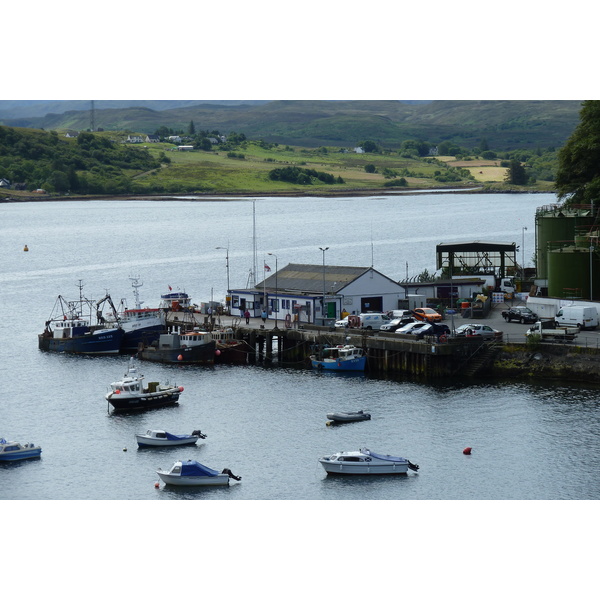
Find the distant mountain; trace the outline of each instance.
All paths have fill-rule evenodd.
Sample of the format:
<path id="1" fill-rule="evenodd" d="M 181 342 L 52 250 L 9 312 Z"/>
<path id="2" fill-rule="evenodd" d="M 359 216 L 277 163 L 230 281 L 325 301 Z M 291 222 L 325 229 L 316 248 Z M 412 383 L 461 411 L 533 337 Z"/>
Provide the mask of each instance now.
<path id="1" fill-rule="evenodd" d="M 105 130 L 121 130 L 142 133 L 152 133 L 162 126 L 186 132 L 192 120 L 196 130 L 218 131 L 225 134 L 235 131 L 251 138 L 284 144 L 315 147 L 321 146 L 350 147 L 368 139 L 390 148 L 397 148 L 406 139 L 418 139 L 435 144 L 447 140 L 469 148 L 477 146 L 484 140 L 490 148 L 497 150 L 558 147 L 564 144 L 579 121 L 580 101 L 375 101 L 348 100 L 331 101 L 284 100 L 280 101 L 146 101 L 99 101 L 95 103 L 94 125 Z M 90 102 L 81 101 L 78 107 L 46 114 L 42 117 L 24 116 L 10 119 L 3 117 L 4 103 L 0 100 L 0 119 L 5 125 L 60 130 L 88 130 L 91 122 Z M 24 103 L 19 110 L 39 110 L 42 106 Z M 17 106 L 5 108 L 15 111 Z"/>

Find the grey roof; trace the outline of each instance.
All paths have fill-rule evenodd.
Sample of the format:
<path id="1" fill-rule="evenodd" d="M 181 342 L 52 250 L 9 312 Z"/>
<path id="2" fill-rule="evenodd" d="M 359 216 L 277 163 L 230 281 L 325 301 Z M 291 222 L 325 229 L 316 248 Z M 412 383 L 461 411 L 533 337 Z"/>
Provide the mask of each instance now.
<path id="1" fill-rule="evenodd" d="M 287 266 L 279 270 L 276 275 L 274 270 L 270 276 L 256 285 L 259 290 L 263 288 L 275 289 L 297 293 L 310 293 L 319 294 L 323 293 L 323 278 L 325 274 L 325 289 L 327 294 L 335 294 L 351 282 L 370 270 L 370 267 L 330 266 L 301 264 L 288 264 Z"/>

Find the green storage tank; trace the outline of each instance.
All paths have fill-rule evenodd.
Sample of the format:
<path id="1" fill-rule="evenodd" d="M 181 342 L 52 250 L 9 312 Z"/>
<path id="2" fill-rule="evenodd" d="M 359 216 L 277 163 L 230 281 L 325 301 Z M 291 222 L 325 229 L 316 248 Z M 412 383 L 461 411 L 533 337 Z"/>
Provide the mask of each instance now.
<path id="1" fill-rule="evenodd" d="M 549 279 L 548 264 L 549 243 L 554 242 L 569 241 L 573 242 L 576 236 L 580 234 L 582 230 L 589 230 L 594 225 L 594 219 L 591 215 L 591 211 L 583 209 L 571 210 L 554 206 L 539 208 L 536 213 L 536 249 L 537 277 L 541 279 Z"/>
<path id="2" fill-rule="evenodd" d="M 580 248 L 572 246 L 567 248 L 554 250 L 548 253 L 548 295 L 552 297 L 590 299 L 590 255 L 589 248 Z M 591 255 L 591 274 L 594 300 L 600 298 L 600 256 L 596 250 Z"/>

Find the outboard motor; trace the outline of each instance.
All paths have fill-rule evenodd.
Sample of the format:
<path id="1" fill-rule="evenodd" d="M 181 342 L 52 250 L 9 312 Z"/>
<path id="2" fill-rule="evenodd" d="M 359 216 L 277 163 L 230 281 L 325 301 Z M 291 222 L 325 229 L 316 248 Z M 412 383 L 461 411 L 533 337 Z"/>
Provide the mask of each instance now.
<path id="1" fill-rule="evenodd" d="M 408 468 L 416 472 L 419 470 L 419 466 L 408 461 Z"/>
<path id="2" fill-rule="evenodd" d="M 237 481 L 239 481 L 241 480 L 241 476 L 235 476 L 230 469 L 226 468 L 225 467 L 222 471 L 223 474 L 226 474 L 231 478 Z"/>
<path id="3" fill-rule="evenodd" d="M 193 435 L 198 437 L 201 439 L 205 439 L 207 436 L 200 431 L 202 430 L 194 430 L 191 435 Z"/>

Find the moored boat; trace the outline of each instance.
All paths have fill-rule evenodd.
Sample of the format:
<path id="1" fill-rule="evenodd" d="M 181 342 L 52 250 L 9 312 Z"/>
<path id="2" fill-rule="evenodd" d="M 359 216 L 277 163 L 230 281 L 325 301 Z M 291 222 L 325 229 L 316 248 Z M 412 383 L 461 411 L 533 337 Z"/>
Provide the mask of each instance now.
<path id="1" fill-rule="evenodd" d="M 205 486 L 228 485 L 230 479 L 241 480 L 241 477 L 236 476 L 227 468 L 219 472 L 193 460 L 176 461 L 169 471 L 161 469 L 156 471 L 159 476 L 166 484 L 182 486 Z"/>
<path id="2" fill-rule="evenodd" d="M 355 451 L 337 452 L 328 456 L 327 455 L 318 460 L 328 474 L 361 475 L 376 475 L 393 474 L 406 475 L 409 469 L 418 472 L 419 466 L 411 462 L 405 458 L 381 454 L 372 451 L 366 448 Z"/>
<path id="3" fill-rule="evenodd" d="M 340 423 L 370 420 L 372 415 L 361 410 L 358 411 L 350 412 L 337 412 L 327 413 L 327 419 L 336 423 Z"/>
<path id="4" fill-rule="evenodd" d="M 215 363 L 222 364 L 246 364 L 248 361 L 248 347 L 245 341 L 236 339 L 234 330 L 231 328 L 214 329 L 211 334 L 216 344 L 215 359 Z"/>
<path id="5" fill-rule="evenodd" d="M 0 438 L 0 461 L 13 461 L 40 457 L 42 451 L 41 447 L 31 443 L 21 444 L 14 441 L 8 441 L 4 438 Z"/>
<path id="6" fill-rule="evenodd" d="M 81 282 L 80 284 L 80 299 L 76 301 L 68 301 L 59 295 L 56 301 L 51 315 L 45 326 L 44 332 L 38 335 L 38 348 L 45 351 L 74 354 L 99 355 L 119 354 L 124 336 L 124 330 L 119 326 L 107 327 L 104 318 L 97 313 L 98 324 L 92 326 L 92 306 L 93 302 L 83 297 Z"/>
<path id="7" fill-rule="evenodd" d="M 333 347 L 325 348 L 318 354 L 310 356 L 311 363 L 313 368 L 320 370 L 349 371 L 364 371 L 366 367 L 367 358 L 362 348 L 355 347 L 355 346 L 346 344 Z"/>
<path id="8" fill-rule="evenodd" d="M 136 277 L 130 277 L 132 284 L 135 301 L 135 306 L 131 309 L 125 307 L 125 300 L 120 300 L 123 307 L 114 318 L 124 331 L 124 337 L 121 348 L 121 353 L 136 353 L 140 344 L 149 345 L 158 339 L 160 334 L 166 331 L 165 322 L 162 309 L 157 308 L 146 308 L 142 307 L 143 301 L 140 300 L 138 288 L 144 284 Z"/>
<path id="9" fill-rule="evenodd" d="M 147 430 L 146 434 L 134 434 L 139 447 L 167 447 L 176 446 L 195 445 L 199 439 L 205 439 L 207 435 L 196 429 L 191 435 L 181 434 L 173 434 L 163 430 Z"/>
<path id="10" fill-rule="evenodd" d="M 148 346 L 141 347 L 138 351 L 138 357 L 143 360 L 162 363 L 210 365 L 214 364 L 215 359 L 216 343 L 209 332 L 195 330 L 190 332 L 180 333 L 169 333 L 160 335 L 158 341 Z"/>
<path id="11" fill-rule="evenodd" d="M 128 369 L 121 380 L 110 383 L 110 390 L 105 396 L 106 400 L 118 411 L 129 410 L 142 410 L 171 405 L 178 402 L 180 394 L 184 391 L 183 387 L 168 383 L 162 384 L 158 382 L 148 382 L 148 386 L 144 386 L 144 376 L 139 373 L 132 357 L 129 362 Z"/>

